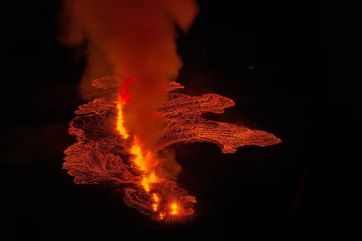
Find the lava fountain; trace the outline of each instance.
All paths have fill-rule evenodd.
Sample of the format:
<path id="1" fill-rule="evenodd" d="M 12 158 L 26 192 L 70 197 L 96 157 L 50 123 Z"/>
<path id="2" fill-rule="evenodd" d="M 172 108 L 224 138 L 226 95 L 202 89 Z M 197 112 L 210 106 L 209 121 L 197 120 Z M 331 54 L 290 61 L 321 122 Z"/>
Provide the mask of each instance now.
<path id="1" fill-rule="evenodd" d="M 208 120 L 202 117 L 203 113 L 223 113 L 225 109 L 234 105 L 234 100 L 212 93 L 199 96 L 188 96 L 177 91 L 184 87 L 175 81 L 181 62 L 177 54 L 175 41 L 176 33 L 175 25 L 186 32 L 189 28 L 198 10 L 194 0 L 76 0 L 65 0 L 62 18 L 64 28 L 61 40 L 66 44 L 72 46 L 87 45 L 87 65 L 81 84 L 82 95 L 90 101 L 82 105 L 75 111 L 76 116 L 70 123 L 69 133 L 77 137 L 77 142 L 65 150 L 65 161 L 63 166 L 74 179 L 76 184 L 108 184 L 122 191 L 125 203 L 156 220 L 167 222 L 181 221 L 195 216 L 196 197 L 190 194 L 177 183 L 177 177 L 181 169 L 172 152 L 172 145 L 176 143 L 209 142 L 218 145 L 223 153 L 234 153 L 238 147 L 247 145 L 266 146 L 279 143 L 280 139 L 269 133 L 232 124 Z"/>

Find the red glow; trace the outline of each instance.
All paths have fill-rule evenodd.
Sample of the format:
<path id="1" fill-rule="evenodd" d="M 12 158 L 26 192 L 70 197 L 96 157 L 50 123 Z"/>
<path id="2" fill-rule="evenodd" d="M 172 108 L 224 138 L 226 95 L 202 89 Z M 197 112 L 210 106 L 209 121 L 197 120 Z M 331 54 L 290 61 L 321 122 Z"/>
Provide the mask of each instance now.
<path id="1" fill-rule="evenodd" d="M 131 77 L 127 79 L 125 79 L 125 80 L 121 86 L 120 89 L 120 102 L 123 104 L 128 104 L 131 99 L 131 95 L 129 89 L 130 84 L 132 84 L 136 82 L 136 77 Z"/>
<path id="2" fill-rule="evenodd" d="M 156 220 L 170 222 L 181 220 L 194 215 L 194 206 L 197 199 L 177 184 L 175 174 L 166 175 L 163 166 L 166 161 L 157 156 L 157 152 L 175 143 L 202 142 L 211 142 L 219 146 L 223 153 L 234 153 L 239 146 L 249 145 L 262 146 L 273 145 L 279 143 L 280 139 L 265 131 L 253 130 L 235 124 L 206 120 L 201 115 L 207 112 L 222 113 L 225 108 L 235 105 L 232 100 L 216 94 L 205 94 L 201 96 L 189 96 L 171 91 L 181 88 L 179 84 L 171 83 L 169 90 L 169 99 L 159 111 L 160 115 L 165 119 L 166 123 L 156 150 L 145 150 L 141 140 L 136 133 L 128 133 L 125 127 L 124 111 L 128 111 L 127 104 L 121 104 L 119 100 L 125 97 L 129 101 L 131 97 L 127 88 L 135 80 L 129 80 L 123 88 L 125 95 L 121 96 L 119 92 L 100 97 L 90 102 L 80 106 L 76 112 L 77 116 L 70 124 L 69 133 L 77 137 L 77 142 L 65 151 L 66 156 L 64 166 L 70 175 L 75 177 L 75 182 L 80 184 L 113 183 L 115 188 L 124 187 L 124 199 L 127 205 L 137 208 L 138 210 Z M 106 89 L 106 85 L 100 79 L 94 82 L 96 86 Z M 127 139 L 118 127 L 123 127 L 127 135 Z"/>
<path id="3" fill-rule="evenodd" d="M 182 200 L 186 198 L 186 194 L 182 195 L 182 193 L 174 193 L 162 192 L 163 194 L 158 193 L 154 191 L 154 184 L 158 184 L 158 189 L 168 190 L 168 188 L 164 186 L 166 179 L 165 177 L 160 177 L 156 174 L 158 165 L 162 164 L 162 160 L 157 157 L 157 155 L 149 150 L 144 150 L 142 142 L 137 135 L 133 135 L 133 142 L 129 150 L 132 155 L 131 159 L 137 170 L 141 171 L 141 178 L 139 183 L 137 183 L 145 192 L 150 193 L 152 202 L 150 206 L 153 211 L 161 220 L 167 217 L 167 215 L 174 216 L 182 215 L 178 202 L 172 201 L 167 201 L 175 195 L 178 195 L 178 199 Z M 131 99 L 131 95 L 129 90 L 130 84 L 135 82 L 136 78 L 133 77 L 126 80 L 120 89 L 119 103 L 117 104 L 118 108 L 117 127 L 116 129 L 123 138 L 128 138 L 128 132 L 124 124 L 124 108 Z M 166 201 L 161 206 L 160 200 Z M 169 210 L 165 210 L 167 205 Z"/>

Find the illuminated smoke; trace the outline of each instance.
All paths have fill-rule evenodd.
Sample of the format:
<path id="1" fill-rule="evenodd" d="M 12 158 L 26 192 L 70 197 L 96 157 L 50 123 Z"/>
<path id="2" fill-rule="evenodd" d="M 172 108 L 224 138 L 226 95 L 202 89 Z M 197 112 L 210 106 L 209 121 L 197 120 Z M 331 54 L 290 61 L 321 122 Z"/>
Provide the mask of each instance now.
<path id="1" fill-rule="evenodd" d="M 107 75 L 111 75 L 119 77 L 121 87 L 122 83 L 131 77 L 137 80 L 128 86 L 131 97 L 124 114 L 125 126 L 130 132 L 136 133 L 141 140 L 145 148 L 151 150 L 155 148 L 155 144 L 160 135 L 160 130 L 163 122 L 154 113 L 166 100 L 166 89 L 169 81 L 175 79 L 181 66 L 181 62 L 177 54 L 175 41 L 176 35 L 176 26 L 180 27 L 183 31 L 187 31 L 198 11 L 197 6 L 193 0 L 65 0 L 64 9 L 62 15 L 63 29 L 61 40 L 66 44 L 72 46 L 87 44 L 87 66 L 81 86 L 83 97 L 89 97 L 92 92 L 90 85 L 90 80 Z"/>
<path id="2" fill-rule="evenodd" d="M 207 94 L 200 96 L 189 96 L 173 92 L 183 86 L 175 82 L 181 62 L 177 54 L 175 41 L 177 25 L 182 31 L 187 31 L 198 11 L 197 6 L 193 0 L 65 0 L 64 9 L 61 16 L 63 27 L 61 39 L 65 44 L 72 46 L 87 45 L 87 65 L 81 84 L 83 98 L 94 99 L 78 108 L 76 117 L 70 124 L 69 133 L 77 137 L 77 142 L 65 150 L 66 155 L 64 167 L 74 178 L 76 183 L 82 184 L 99 183 L 111 183 L 117 189 L 122 188 L 125 203 L 156 220 L 169 221 L 183 220 L 194 215 L 195 196 L 189 195 L 186 190 L 177 184 L 177 175 L 181 169 L 177 163 L 172 152 L 161 152 L 174 143 L 203 142 L 212 142 L 219 146 L 224 153 L 234 153 L 239 146 L 249 145 L 264 146 L 280 143 L 278 138 L 269 133 L 227 123 L 222 123 L 204 119 L 200 116 L 205 112 L 223 113 L 224 109 L 234 105 L 233 100 L 214 94 Z"/>

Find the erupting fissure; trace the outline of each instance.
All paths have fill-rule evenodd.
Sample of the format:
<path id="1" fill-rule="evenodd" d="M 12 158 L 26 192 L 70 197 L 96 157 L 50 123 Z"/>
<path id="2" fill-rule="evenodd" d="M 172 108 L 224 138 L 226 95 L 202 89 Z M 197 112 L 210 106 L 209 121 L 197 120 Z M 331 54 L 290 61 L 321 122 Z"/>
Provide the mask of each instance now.
<path id="1" fill-rule="evenodd" d="M 176 143 L 209 142 L 216 144 L 223 153 L 234 153 L 238 147 L 247 145 L 266 146 L 279 143 L 280 139 L 264 131 L 252 130 L 243 126 L 209 120 L 202 117 L 204 113 L 222 114 L 224 109 L 234 105 L 233 100 L 216 94 L 206 94 L 199 96 L 190 96 L 176 92 L 182 85 L 170 80 L 176 80 L 182 64 L 177 52 L 176 40 L 179 30 L 187 32 L 198 12 L 198 7 L 195 0 L 64 0 L 64 8 L 61 15 L 64 29 L 60 39 L 69 46 L 87 46 L 85 71 L 81 85 L 82 96 L 91 101 L 78 107 L 75 118 L 70 123 L 69 133 L 77 137 L 77 142 L 65 150 L 65 161 L 63 166 L 78 184 L 87 184 L 108 183 L 122 193 L 125 203 L 156 220 L 171 222 L 183 220 L 194 216 L 195 212 L 196 197 L 190 194 L 177 183 L 177 176 L 181 169 L 177 163 L 172 152 L 172 145 Z"/>
<path id="2" fill-rule="evenodd" d="M 76 112 L 77 116 L 70 124 L 69 133 L 77 137 L 77 142 L 65 150 L 65 159 L 64 168 L 75 178 L 75 182 L 79 184 L 102 183 L 113 183 L 115 189 L 121 188 L 126 204 L 137 209 L 155 220 L 170 222 L 179 221 L 191 217 L 195 214 L 194 207 L 197 199 L 177 184 L 176 172 L 166 174 L 163 165 L 168 161 L 159 157 L 158 153 L 176 143 L 205 142 L 211 142 L 219 146 L 223 153 L 234 153 L 238 147 L 247 145 L 264 146 L 273 145 L 279 143 L 280 139 L 269 133 L 232 124 L 208 120 L 201 117 L 204 112 L 223 113 L 224 109 L 235 105 L 232 100 L 216 94 L 207 94 L 200 96 L 190 96 L 173 92 L 183 87 L 178 83 L 170 82 L 168 100 L 159 110 L 159 114 L 165 121 L 164 129 L 155 150 L 146 150 L 139 136 L 131 130 L 127 131 L 127 122 L 125 118 L 128 104 L 122 96 L 128 96 L 128 102 L 131 97 L 125 87 L 121 92 L 112 92 L 113 85 L 109 84 L 114 77 L 104 77 L 93 82 L 94 87 L 110 90 L 103 96 L 98 97 L 92 101 L 80 106 Z"/>
<path id="3" fill-rule="evenodd" d="M 124 116 L 123 112 L 124 104 L 121 99 L 120 99 L 118 103 L 117 104 L 117 111 L 118 109 L 117 116 L 117 130 L 121 136 L 125 139 L 126 139 L 130 136 L 129 135 L 127 131 L 124 126 Z"/>
<path id="4" fill-rule="evenodd" d="M 166 215 L 166 211 L 159 211 L 159 207 L 161 200 L 166 200 L 167 198 L 163 197 L 161 198 L 159 193 L 155 192 L 153 189 L 153 184 L 157 183 L 161 183 L 165 178 L 156 175 L 156 170 L 161 161 L 156 154 L 149 150 L 144 150 L 142 142 L 135 132 L 134 132 L 132 143 L 129 149 L 129 153 L 131 154 L 131 160 L 137 170 L 141 172 L 141 179 L 138 184 L 143 188 L 145 192 L 152 193 L 151 196 L 152 202 L 151 206 L 153 211 L 159 215 L 154 215 L 160 219 L 164 219 Z M 129 85 L 135 82 L 137 78 L 133 77 L 126 80 L 120 89 L 117 105 L 117 123 L 116 128 L 118 132 L 123 139 L 128 139 L 130 135 L 125 125 L 125 110 L 127 105 L 131 99 L 131 95 L 129 89 Z M 178 205 L 175 201 L 167 205 L 171 208 L 168 209 L 168 215 L 176 216 L 180 214 Z"/>

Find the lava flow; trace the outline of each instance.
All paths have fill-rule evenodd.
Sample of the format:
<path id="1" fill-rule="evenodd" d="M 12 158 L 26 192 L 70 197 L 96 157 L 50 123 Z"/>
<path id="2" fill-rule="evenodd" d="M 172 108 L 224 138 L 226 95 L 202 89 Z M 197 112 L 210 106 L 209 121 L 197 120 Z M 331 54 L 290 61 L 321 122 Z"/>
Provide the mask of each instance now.
<path id="1" fill-rule="evenodd" d="M 112 91 L 111 79 L 116 77 L 105 77 L 92 82 L 95 88 L 109 89 L 108 93 L 99 97 L 90 102 L 80 106 L 76 112 L 77 116 L 70 124 L 69 133 L 77 137 L 77 142 L 68 148 L 65 152 L 66 156 L 64 166 L 70 175 L 75 177 L 75 183 L 82 184 L 109 183 L 117 190 L 122 189 L 124 194 L 124 200 L 126 204 L 137 209 L 155 220 L 161 220 L 167 222 L 179 221 L 195 215 L 194 206 L 197 199 L 177 184 L 177 172 L 165 175 L 162 165 L 168 162 L 157 156 L 158 153 L 176 143 L 203 142 L 211 142 L 220 147 L 223 153 L 234 153 L 238 147 L 247 145 L 264 146 L 273 145 L 279 143 L 280 139 L 269 133 L 257 130 L 252 130 L 242 126 L 204 119 L 201 115 L 208 112 L 223 114 L 224 109 L 235 105 L 232 100 L 216 94 L 205 94 L 201 96 L 189 96 L 174 91 L 183 87 L 175 82 L 170 82 L 168 100 L 159 111 L 165 122 L 164 128 L 156 150 L 152 152 L 144 150 L 141 140 L 132 133 L 128 133 L 123 121 L 124 112 L 127 108 L 127 102 L 123 95 Z"/>
<path id="2" fill-rule="evenodd" d="M 190 96 L 176 92 L 183 86 L 175 82 L 182 64 L 177 52 L 176 38 L 180 30 L 187 33 L 199 11 L 195 0 L 64 0 L 64 8 L 62 13 L 63 33 L 60 39 L 69 46 L 85 48 L 86 66 L 80 88 L 82 96 L 90 102 L 82 105 L 75 111 L 76 116 L 70 123 L 69 133 L 77 137 L 77 142 L 65 150 L 66 158 L 63 166 L 74 179 L 76 184 L 107 184 L 122 192 L 125 203 L 156 220 L 167 222 L 174 222 L 193 217 L 195 212 L 196 197 L 190 194 L 178 184 L 177 177 L 181 170 L 172 152 L 172 145 L 176 143 L 203 142 L 211 142 L 219 146 L 223 153 L 234 153 L 239 146 L 249 145 L 264 146 L 280 143 L 280 139 L 267 132 L 249 129 L 242 126 L 203 119 L 202 114 L 209 112 L 221 114 L 227 108 L 235 105 L 232 100 L 216 94 L 207 94 L 200 96 Z"/>
<path id="3" fill-rule="evenodd" d="M 136 185 L 141 186 L 146 193 L 147 199 L 151 200 L 152 215 L 155 220 L 175 220 L 184 218 L 186 216 L 191 216 L 194 212 L 192 208 L 184 209 L 180 206 L 183 201 L 181 200 L 194 200 L 194 198 L 184 194 L 186 192 L 176 192 L 169 188 L 166 176 L 165 178 L 157 174 L 157 168 L 161 167 L 162 161 L 156 154 L 149 150 L 145 150 L 141 140 L 137 135 L 130 136 L 125 125 L 124 110 L 126 109 L 127 105 L 131 99 L 131 95 L 128 86 L 136 81 L 135 77 L 126 79 L 120 89 L 117 104 L 117 123 L 116 128 L 120 136 L 124 139 L 131 138 L 131 145 L 128 150 L 131 156 L 130 160 L 135 170 L 140 172 L 139 180 Z M 155 188 L 155 183 L 158 186 Z"/>

